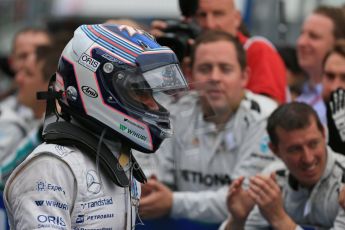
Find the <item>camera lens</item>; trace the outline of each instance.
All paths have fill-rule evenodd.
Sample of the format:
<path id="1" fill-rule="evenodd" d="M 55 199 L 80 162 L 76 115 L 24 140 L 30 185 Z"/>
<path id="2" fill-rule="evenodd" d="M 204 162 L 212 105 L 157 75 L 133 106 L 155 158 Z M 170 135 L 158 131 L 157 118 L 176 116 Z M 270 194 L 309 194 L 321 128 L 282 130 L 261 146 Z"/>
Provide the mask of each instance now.
<path id="1" fill-rule="evenodd" d="M 157 37 L 157 41 L 160 45 L 167 46 L 172 49 L 175 53 L 180 63 L 185 56 L 189 56 L 190 49 L 188 41 L 190 38 L 193 39 L 199 34 L 200 29 L 193 24 L 177 21 L 167 21 L 167 27 L 164 31 L 164 35 L 158 38 Z"/>

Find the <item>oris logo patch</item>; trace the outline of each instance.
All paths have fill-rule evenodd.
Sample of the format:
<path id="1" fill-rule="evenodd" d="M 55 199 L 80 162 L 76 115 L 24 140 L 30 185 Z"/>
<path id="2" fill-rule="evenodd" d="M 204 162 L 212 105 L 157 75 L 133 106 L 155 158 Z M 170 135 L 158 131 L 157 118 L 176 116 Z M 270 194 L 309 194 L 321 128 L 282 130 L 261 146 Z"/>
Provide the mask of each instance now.
<path id="1" fill-rule="evenodd" d="M 49 224 L 47 225 L 39 225 L 39 228 L 45 228 L 49 227 L 53 228 L 62 227 L 66 227 L 66 223 L 63 217 L 58 216 L 44 215 L 38 215 L 37 218 L 38 222 L 44 224 Z M 60 229 L 64 229 L 66 228 L 62 228 Z"/>
<path id="2" fill-rule="evenodd" d="M 84 53 L 83 53 L 81 57 L 78 62 L 80 64 L 86 68 L 94 72 L 96 72 L 96 71 L 100 64 L 100 62 L 98 62 L 98 61 L 94 59 L 90 56 Z"/>
<path id="3" fill-rule="evenodd" d="M 97 91 L 92 88 L 88 86 L 82 86 L 81 88 L 83 92 L 85 95 L 93 98 L 97 98 L 98 96 Z"/>

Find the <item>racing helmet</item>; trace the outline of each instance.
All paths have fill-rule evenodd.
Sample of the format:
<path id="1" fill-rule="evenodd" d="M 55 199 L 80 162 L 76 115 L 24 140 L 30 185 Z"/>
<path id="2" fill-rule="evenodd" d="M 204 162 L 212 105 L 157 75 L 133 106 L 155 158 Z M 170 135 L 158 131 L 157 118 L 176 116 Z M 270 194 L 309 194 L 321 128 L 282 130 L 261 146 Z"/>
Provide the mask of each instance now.
<path id="1" fill-rule="evenodd" d="M 77 28 L 73 37 L 64 49 L 59 61 L 54 88 L 61 96 L 58 100 L 63 112 L 67 112 L 71 116 L 88 122 L 93 132 L 100 133 L 100 129 L 106 128 L 118 137 L 130 144 L 129 146 L 142 152 L 149 153 L 155 152 L 165 138 L 172 135 L 172 129 L 167 109 L 163 105 L 168 95 L 174 94 L 188 88 L 186 81 L 181 71 L 177 58 L 171 49 L 159 45 L 148 32 L 124 25 L 97 24 L 99 25 L 83 25 Z"/>

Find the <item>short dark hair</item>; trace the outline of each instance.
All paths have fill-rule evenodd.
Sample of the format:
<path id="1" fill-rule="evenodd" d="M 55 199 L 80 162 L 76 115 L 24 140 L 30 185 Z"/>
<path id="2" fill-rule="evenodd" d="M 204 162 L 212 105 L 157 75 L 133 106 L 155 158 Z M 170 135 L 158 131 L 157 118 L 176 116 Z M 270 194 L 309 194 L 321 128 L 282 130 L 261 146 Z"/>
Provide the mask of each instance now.
<path id="1" fill-rule="evenodd" d="M 196 39 L 195 42 L 192 47 L 191 54 L 191 65 L 193 65 L 195 61 L 195 54 L 198 47 L 202 44 L 220 41 L 228 41 L 234 45 L 235 46 L 237 59 L 239 63 L 242 70 L 246 69 L 246 54 L 244 49 L 242 45 L 238 40 L 237 38 L 230 34 L 223 31 L 215 30 L 208 30 L 199 35 Z"/>
<path id="2" fill-rule="evenodd" d="M 298 62 L 296 47 L 287 45 L 285 45 L 277 48 L 277 50 L 283 60 L 286 67 L 289 70 L 293 73 L 296 74 L 302 74 L 303 72 Z"/>
<path id="3" fill-rule="evenodd" d="M 273 145 L 277 146 L 279 142 L 278 136 L 276 132 L 278 127 L 286 131 L 291 131 L 305 128 L 311 125 L 312 121 L 315 120 L 319 131 L 323 133 L 324 129 L 317 114 L 313 108 L 309 105 L 305 103 L 301 102 L 292 102 L 285 104 L 281 105 L 269 116 L 267 124 L 267 130 L 270 140 Z"/>
<path id="4" fill-rule="evenodd" d="M 15 47 L 15 43 L 17 39 L 20 35 L 29 33 L 36 34 L 41 34 L 47 37 L 50 42 L 52 39 L 52 37 L 48 30 L 44 29 L 46 28 L 32 27 L 26 27 L 18 31 L 15 35 L 13 40 L 12 41 L 12 51 L 13 51 Z"/>
<path id="5" fill-rule="evenodd" d="M 37 46 L 36 49 L 36 61 L 39 62 L 43 62 L 42 71 L 43 77 L 45 81 L 49 81 L 52 75 L 56 72 L 59 60 L 63 50 L 65 46 L 68 42 L 70 38 L 69 36 L 64 33 L 56 33 L 54 37 L 52 39 L 52 45 L 45 45 Z"/>
<path id="6" fill-rule="evenodd" d="M 333 35 L 335 39 L 345 38 L 345 29 L 344 25 L 345 21 L 345 16 L 344 12 L 341 7 L 330 6 L 320 5 L 312 12 L 315 14 L 319 14 L 324 16 L 330 19 L 333 23 Z"/>
<path id="7" fill-rule="evenodd" d="M 57 68 L 58 61 L 61 53 L 57 53 L 52 46 L 37 46 L 36 49 L 36 62 L 42 62 L 43 64 L 42 69 L 41 69 L 44 81 L 49 81 L 51 76 L 53 75 Z"/>
<path id="8" fill-rule="evenodd" d="M 338 54 L 344 58 L 345 58 L 345 39 L 340 39 L 338 40 L 337 40 L 332 48 L 325 56 L 323 62 L 323 67 L 324 67 L 326 62 L 330 55 L 334 53 L 337 54 Z"/>

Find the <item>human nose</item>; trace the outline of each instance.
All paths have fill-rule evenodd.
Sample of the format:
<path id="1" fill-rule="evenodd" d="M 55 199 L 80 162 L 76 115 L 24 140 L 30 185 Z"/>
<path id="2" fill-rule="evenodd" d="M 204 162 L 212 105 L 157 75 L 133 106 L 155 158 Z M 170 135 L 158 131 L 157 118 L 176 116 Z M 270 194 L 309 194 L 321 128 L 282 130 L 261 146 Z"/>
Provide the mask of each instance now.
<path id="1" fill-rule="evenodd" d="M 220 81 L 221 76 L 219 75 L 221 74 L 218 68 L 213 68 L 211 72 L 210 71 L 209 79 L 212 81 L 218 81 L 216 82 Z"/>
<path id="2" fill-rule="evenodd" d="M 314 159 L 314 155 L 312 150 L 307 147 L 304 147 L 302 155 L 302 160 L 304 164 L 309 164 L 313 163 Z"/>
<path id="3" fill-rule="evenodd" d="M 300 34 L 297 40 L 297 47 L 305 46 L 307 44 L 307 40 L 308 40 L 306 35 L 302 33 L 303 34 Z"/>
<path id="4" fill-rule="evenodd" d="M 15 80 L 16 84 L 20 84 L 23 80 L 24 78 L 24 71 L 23 70 L 19 70 L 15 75 Z"/>
<path id="5" fill-rule="evenodd" d="M 216 25 L 215 20 L 212 14 L 208 14 L 207 16 L 206 14 L 205 23 L 205 28 L 211 30 L 216 29 Z"/>
<path id="6" fill-rule="evenodd" d="M 150 96 L 144 95 L 139 98 L 141 102 L 147 106 L 150 110 L 154 111 L 158 111 L 159 109 L 159 107 L 156 101 Z"/>
<path id="7" fill-rule="evenodd" d="M 158 105 L 153 99 L 149 99 L 149 100 L 144 101 L 144 104 L 146 104 L 150 110 L 154 111 L 158 111 L 159 110 L 159 106 Z"/>

